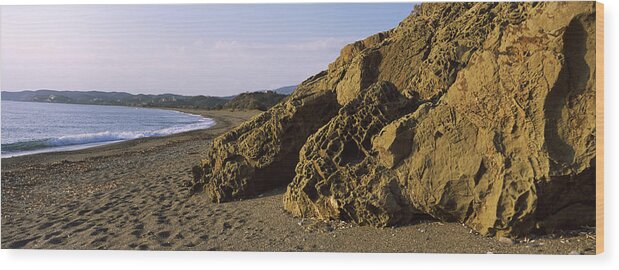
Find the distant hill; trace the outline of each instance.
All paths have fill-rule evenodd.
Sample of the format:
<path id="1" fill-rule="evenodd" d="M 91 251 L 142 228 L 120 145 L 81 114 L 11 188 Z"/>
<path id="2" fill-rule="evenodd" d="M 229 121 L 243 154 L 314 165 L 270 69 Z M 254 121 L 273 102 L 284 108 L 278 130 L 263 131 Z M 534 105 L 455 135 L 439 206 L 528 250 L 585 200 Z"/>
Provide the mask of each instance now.
<path id="1" fill-rule="evenodd" d="M 123 92 L 82 91 L 35 90 L 37 91 L 32 91 L 10 92 L 2 91 L 1 96 L 2 100 L 56 103 L 85 104 L 104 105 L 132 106 L 139 107 L 167 107 L 192 108 L 213 109 L 226 103 L 227 100 L 219 97 L 201 96 L 186 96 L 171 94 L 149 95 L 141 94 L 135 95 Z"/>
<path id="2" fill-rule="evenodd" d="M 137 95 L 121 92 L 85 91 L 29 90 L 25 91 L 14 92 L 2 91 L 1 96 L 2 100 L 37 102 L 78 104 L 109 105 L 141 107 L 159 107 L 182 108 L 209 109 L 253 109 L 266 110 L 284 98 L 286 94 L 279 94 L 274 91 L 264 91 L 244 93 L 236 96 L 222 97 L 205 96 L 201 95 L 197 96 L 187 96 L 172 94 L 161 94 L 157 95 L 137 94 Z M 290 86 L 277 89 L 283 92 L 289 91 Z"/>
<path id="3" fill-rule="evenodd" d="M 293 85 L 291 86 L 287 86 L 279 88 L 272 90 L 273 91 L 279 94 L 288 95 L 289 95 L 296 89 L 297 85 Z"/>
<path id="4" fill-rule="evenodd" d="M 283 100 L 288 95 L 279 94 L 274 91 L 266 91 L 264 92 L 257 92 L 243 93 L 236 96 L 232 99 L 223 105 L 223 108 L 228 109 L 232 109 L 236 110 L 241 109 L 255 109 L 264 111 Z"/>

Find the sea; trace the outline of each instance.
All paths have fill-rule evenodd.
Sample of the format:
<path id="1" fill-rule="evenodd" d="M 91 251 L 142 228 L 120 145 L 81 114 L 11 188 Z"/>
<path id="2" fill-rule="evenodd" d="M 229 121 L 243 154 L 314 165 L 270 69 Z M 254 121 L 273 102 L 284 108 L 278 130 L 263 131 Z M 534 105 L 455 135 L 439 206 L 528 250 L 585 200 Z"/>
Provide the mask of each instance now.
<path id="1" fill-rule="evenodd" d="M 209 128 L 215 124 L 214 120 L 200 116 L 171 110 L 114 106 L 88 105 L 49 103 L 6 101 L 1 101 L 1 158 L 47 152 L 66 151 L 81 149 L 112 143 L 148 137 L 156 137 L 194 130 Z"/>

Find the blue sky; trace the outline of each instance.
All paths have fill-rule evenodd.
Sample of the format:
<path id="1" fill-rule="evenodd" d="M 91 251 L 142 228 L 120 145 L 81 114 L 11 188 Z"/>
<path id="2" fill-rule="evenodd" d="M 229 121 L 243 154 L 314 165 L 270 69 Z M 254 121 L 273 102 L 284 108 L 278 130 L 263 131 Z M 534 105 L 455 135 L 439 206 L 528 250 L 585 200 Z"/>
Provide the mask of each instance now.
<path id="1" fill-rule="evenodd" d="M 125 91 L 132 93 L 169 93 L 223 96 L 251 90 L 270 89 L 298 83 L 324 69 L 337 57 L 342 46 L 375 33 L 393 28 L 411 12 L 413 3 L 383 3 L 379 4 L 299 4 L 217 5 L 213 4 L 191 5 L 87 5 L 27 6 L 1 6 L 0 50 L 2 56 L 0 62 L 1 89 L 11 91 L 34 89 Z"/>

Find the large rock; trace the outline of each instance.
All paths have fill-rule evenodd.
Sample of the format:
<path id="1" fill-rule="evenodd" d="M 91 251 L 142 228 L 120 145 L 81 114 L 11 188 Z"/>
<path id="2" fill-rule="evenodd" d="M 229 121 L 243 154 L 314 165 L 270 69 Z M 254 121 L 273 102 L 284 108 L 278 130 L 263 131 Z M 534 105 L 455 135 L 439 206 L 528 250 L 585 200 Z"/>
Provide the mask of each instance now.
<path id="1" fill-rule="evenodd" d="M 526 19 L 520 23 L 506 26 L 503 31 L 495 31 L 487 38 L 483 48 L 476 52 L 437 106 L 424 115 L 413 129 L 412 150 L 409 158 L 396 170 L 407 180 L 410 199 L 417 208 L 438 218 L 463 222 L 484 234 L 523 234 L 534 228 L 552 230 L 558 227 L 593 224 L 595 194 L 593 168 L 595 153 L 595 78 L 594 73 L 595 21 L 594 6 L 590 3 L 553 3 L 542 7 L 525 9 Z"/>
<path id="2" fill-rule="evenodd" d="M 311 136 L 301 150 L 299 163 L 296 168 L 296 175 L 293 182 L 289 185 L 284 198 L 285 209 L 298 216 L 310 216 L 325 219 L 336 219 L 351 220 L 361 224 L 391 224 L 409 220 L 413 211 L 410 202 L 394 191 L 399 189 L 396 179 L 385 174 L 384 169 L 375 167 L 374 151 L 372 147 L 372 139 L 387 124 L 400 116 L 413 111 L 416 107 L 415 100 L 409 100 L 402 96 L 392 84 L 385 82 L 379 82 L 363 90 L 357 98 L 348 102 L 330 122 Z"/>
<path id="3" fill-rule="evenodd" d="M 194 167 L 193 172 L 194 176 L 193 191 L 200 192 L 205 191 L 213 202 L 223 202 L 252 196 L 269 189 L 286 185 L 294 175 L 294 167 L 298 159 L 298 153 L 306 138 L 327 122 L 336 113 L 339 106 L 336 101 L 335 92 L 326 90 L 300 94 L 306 87 L 310 87 L 319 81 L 320 77 L 310 79 L 299 86 L 298 93 L 290 97 L 286 102 L 277 105 L 247 122 L 215 139 L 212 146 L 199 166 Z"/>
<path id="4" fill-rule="evenodd" d="M 385 226 L 408 223 L 418 211 L 446 221 L 462 222 L 485 235 L 522 235 L 534 230 L 551 231 L 556 229 L 593 224 L 595 195 L 595 7 L 593 2 L 549 2 L 545 3 L 461 3 L 421 4 L 396 28 L 347 46 L 327 70 L 300 85 L 291 98 L 235 130 L 217 139 L 201 166 L 195 169 L 197 191 L 203 186 L 214 201 L 225 201 L 250 195 L 255 192 L 290 183 L 284 197 L 284 208 L 295 216 L 309 216 L 324 219 L 342 219 L 377 226 Z"/>
<path id="5" fill-rule="evenodd" d="M 323 71 L 301 83 L 286 100 L 231 131 L 224 134 L 214 140 L 212 146 L 199 166 L 195 166 L 192 171 L 194 176 L 192 191 L 196 193 L 206 192 L 213 202 L 224 202 L 253 196 L 261 192 L 278 187 L 285 187 L 293 179 L 299 151 L 309 136 L 330 120 L 345 102 L 339 100 L 336 88 L 341 92 L 356 93 L 373 82 L 369 81 L 360 82 L 344 79 L 345 75 L 352 76 L 357 73 L 368 74 L 373 67 L 372 63 L 361 59 L 369 58 L 362 50 L 382 42 L 389 33 L 381 33 L 342 49 L 341 56 L 329 67 L 329 71 Z"/>
<path id="6" fill-rule="evenodd" d="M 414 112 L 395 118 L 378 132 L 367 132 L 363 135 L 372 138 L 372 146 L 359 164 L 343 166 L 332 166 L 339 153 L 323 155 L 314 147 L 316 136 L 332 138 L 331 145 L 345 144 L 347 140 L 336 135 L 343 131 L 326 134 L 324 128 L 311 138 L 301 152 L 296 176 L 284 197 L 284 207 L 294 215 L 346 219 L 363 224 L 385 226 L 408 221 L 411 212 L 422 211 L 442 220 L 462 222 L 486 235 L 520 235 L 535 229 L 552 230 L 562 227 L 576 227 L 594 222 L 594 172 L 595 145 L 594 30 L 595 16 L 593 3 L 547 3 L 543 4 L 480 4 L 460 13 L 452 20 L 461 28 L 438 27 L 436 40 L 429 45 L 454 53 L 440 56 L 437 72 L 427 73 L 436 62 L 424 60 L 421 65 L 411 65 L 406 80 L 411 87 L 399 88 L 404 94 L 414 93 L 427 102 Z M 427 24 L 424 15 L 428 6 L 439 7 L 442 15 L 455 9 L 448 5 L 423 5 L 413 23 Z M 382 73 L 378 71 L 377 79 L 395 78 L 393 72 Z M 396 40 L 375 50 L 391 52 L 388 48 L 402 40 Z M 437 92 L 425 91 L 429 86 L 439 87 Z M 435 17 L 436 9 L 429 8 L 428 16 Z M 484 13 L 492 18 L 489 22 L 487 17 L 471 18 Z M 435 55 L 432 48 L 427 55 Z M 461 47 L 468 40 L 469 46 Z"/>

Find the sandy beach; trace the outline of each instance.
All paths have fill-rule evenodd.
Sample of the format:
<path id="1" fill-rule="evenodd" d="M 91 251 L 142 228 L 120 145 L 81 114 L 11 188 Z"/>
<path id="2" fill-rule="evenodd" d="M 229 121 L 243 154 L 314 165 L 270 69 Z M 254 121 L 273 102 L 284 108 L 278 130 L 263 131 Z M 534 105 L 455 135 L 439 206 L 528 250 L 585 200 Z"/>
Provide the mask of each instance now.
<path id="1" fill-rule="evenodd" d="M 461 224 L 440 222 L 427 217 L 407 226 L 391 228 L 377 228 L 337 222 L 325 222 L 290 217 L 282 208 L 283 188 L 263 194 L 256 198 L 220 204 L 211 203 L 205 195 L 190 196 L 187 184 L 192 178 L 191 169 L 199 160 L 213 138 L 255 115 L 258 111 L 187 111 L 215 119 L 217 124 L 212 128 L 162 137 L 141 139 L 70 152 L 47 153 L 2 159 L 2 248 L 49 249 L 93 249 L 184 250 L 275 251 L 365 252 L 513 253 L 579 254 L 593 254 L 595 249 L 595 230 L 590 228 L 534 237 L 513 242 L 481 236 Z"/>

